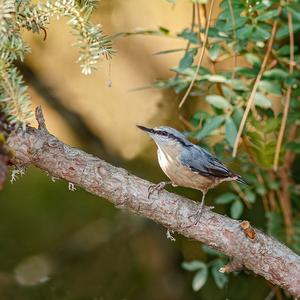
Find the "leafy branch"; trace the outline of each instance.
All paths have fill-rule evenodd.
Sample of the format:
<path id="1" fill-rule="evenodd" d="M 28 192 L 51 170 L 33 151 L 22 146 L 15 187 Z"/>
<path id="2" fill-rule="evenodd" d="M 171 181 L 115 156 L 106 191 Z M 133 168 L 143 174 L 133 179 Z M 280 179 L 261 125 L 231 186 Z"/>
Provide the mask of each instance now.
<path id="1" fill-rule="evenodd" d="M 75 36 L 76 40 L 75 46 L 79 48 L 79 56 L 77 61 L 80 65 L 83 74 L 88 75 L 95 69 L 97 64 L 101 58 L 110 59 L 114 52 L 110 39 L 103 32 L 100 24 L 95 25 L 89 21 L 92 12 L 96 6 L 97 1 L 91 1 L 83 0 L 79 1 L 71 0 L 59 0 L 34 3 L 29 0 L 19 0 L 15 1 L 9 0 L 0 2 L 0 75 L 2 79 L 0 83 L 0 90 L 3 92 L 0 101 L 0 107 L 6 114 L 11 122 L 21 121 L 23 123 L 29 122 L 31 115 L 30 102 L 30 98 L 27 93 L 27 88 L 24 84 L 21 76 L 13 64 L 15 60 L 23 60 L 26 54 L 30 52 L 30 48 L 24 41 L 21 32 L 23 28 L 34 33 L 43 33 L 46 40 L 47 34 L 47 26 L 53 18 L 66 17 L 69 19 L 67 23 L 72 29 L 71 33 Z"/>
<path id="2" fill-rule="evenodd" d="M 180 59 L 178 65 L 170 69 L 177 75 L 151 83 L 153 87 L 161 89 L 171 89 L 183 98 L 179 106 L 189 99 L 208 103 L 211 108 L 207 111 L 194 111 L 191 116 L 186 117 L 180 112 L 180 119 L 186 128 L 185 134 L 203 147 L 206 147 L 222 160 L 240 167 L 240 173 L 245 176 L 250 186 L 236 188 L 233 184 L 229 191 L 221 193 L 215 200 L 216 205 L 224 205 L 232 217 L 239 218 L 259 200 L 265 211 L 265 227 L 268 232 L 285 242 L 298 252 L 300 248 L 300 207 L 298 203 L 300 195 L 300 178 L 294 170 L 299 170 L 300 140 L 298 136 L 300 120 L 300 75 L 299 71 L 300 55 L 299 49 L 294 41 L 294 37 L 300 30 L 299 20 L 300 4 L 296 1 L 251 1 L 223 0 L 219 2 L 220 9 L 217 17 L 213 20 L 206 12 L 213 3 L 194 0 L 191 5 L 202 3 L 200 7 L 206 18 L 206 28 L 185 28 L 175 35 L 166 28 L 167 36 L 176 36 L 189 42 L 189 48 Z M 201 44 L 201 53 L 205 51 L 207 55 L 207 63 L 201 64 L 193 60 Z M 168 49 L 159 53 L 166 55 L 180 50 L 179 49 Z M 208 39 L 205 44 L 200 38 L 201 34 Z M 201 267 L 199 273 L 206 274 Z M 151 34 L 156 31 L 149 31 L 144 34 Z M 171 2 L 176 5 L 177 0 Z M 281 106 L 281 99 L 285 100 Z"/>

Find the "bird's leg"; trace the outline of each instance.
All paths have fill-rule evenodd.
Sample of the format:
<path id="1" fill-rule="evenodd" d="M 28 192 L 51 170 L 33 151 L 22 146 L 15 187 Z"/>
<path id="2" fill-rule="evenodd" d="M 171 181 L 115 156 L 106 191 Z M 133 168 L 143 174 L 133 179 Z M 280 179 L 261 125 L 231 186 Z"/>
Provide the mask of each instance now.
<path id="1" fill-rule="evenodd" d="M 203 209 L 206 193 L 207 192 L 202 192 L 202 197 L 200 205 L 198 209 L 198 213 L 201 215 Z"/>
<path id="2" fill-rule="evenodd" d="M 198 224 L 200 220 L 202 213 L 204 205 L 205 200 L 206 192 L 202 192 L 202 197 L 201 202 L 198 208 L 195 216 L 196 222 L 195 224 Z"/>
<path id="3" fill-rule="evenodd" d="M 159 195 L 160 191 L 164 189 L 166 185 L 171 184 L 173 183 L 170 181 L 164 181 L 162 182 L 161 182 L 157 184 L 150 185 L 148 189 L 148 199 L 150 198 L 151 194 L 153 194 L 156 190 L 158 195 Z"/>
<path id="4" fill-rule="evenodd" d="M 204 202 L 207 191 L 202 191 L 202 197 L 201 202 L 197 209 L 196 213 L 190 216 L 189 218 L 193 217 L 194 219 L 195 217 L 195 223 L 192 225 L 197 225 L 199 223 L 202 213 L 204 205 Z"/>

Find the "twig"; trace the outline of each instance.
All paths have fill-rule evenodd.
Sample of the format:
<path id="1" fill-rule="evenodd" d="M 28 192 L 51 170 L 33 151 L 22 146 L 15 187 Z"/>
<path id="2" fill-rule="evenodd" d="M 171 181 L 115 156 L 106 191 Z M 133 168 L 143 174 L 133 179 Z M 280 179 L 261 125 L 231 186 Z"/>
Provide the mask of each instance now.
<path id="1" fill-rule="evenodd" d="M 222 273 L 229 273 L 237 271 L 240 271 L 243 267 L 242 263 L 239 261 L 235 259 L 232 259 L 229 263 L 219 269 L 219 272 Z"/>
<path id="2" fill-rule="evenodd" d="M 201 65 L 204 55 L 206 49 L 206 45 L 208 40 L 208 33 L 210 22 L 211 17 L 214 4 L 215 0 L 212 0 L 211 2 L 208 18 L 206 21 L 206 25 L 205 34 L 202 47 L 201 50 L 201 52 L 198 59 L 197 64 L 196 70 L 191 82 L 188 88 L 179 105 L 179 108 L 181 108 L 185 102 L 195 82 Z"/>
<path id="3" fill-rule="evenodd" d="M 232 182 L 233 189 L 234 189 L 239 196 L 243 201 L 247 208 L 249 209 L 251 208 L 251 204 L 249 203 L 246 195 L 242 190 L 238 184 L 234 182 Z"/>
<path id="4" fill-rule="evenodd" d="M 217 58 L 215 62 L 217 64 L 222 63 L 227 60 L 230 59 L 231 59 L 235 56 L 237 57 L 235 58 L 242 57 L 244 56 L 241 54 L 235 54 L 233 53 L 232 55 L 226 54 L 224 54 Z M 224 43 L 223 46 L 225 46 L 225 49 L 226 47 Z"/>
<path id="5" fill-rule="evenodd" d="M 290 195 L 289 187 L 290 185 L 290 181 L 289 176 L 286 169 L 284 168 L 280 169 L 280 173 L 279 175 L 281 179 L 282 183 L 282 189 L 280 193 L 278 194 L 280 195 L 279 200 L 283 213 L 284 220 L 286 228 L 287 241 L 290 242 L 292 241 L 292 237 L 294 232 L 294 230 L 292 222 L 292 211 Z"/>
<path id="6" fill-rule="evenodd" d="M 287 120 L 289 110 L 291 94 L 291 86 L 289 85 L 287 90 L 286 97 L 281 125 L 277 142 L 276 147 L 274 160 L 273 167 L 274 171 L 277 171 L 279 162 L 280 152 L 281 148 Z M 294 59 L 294 40 L 293 25 L 291 12 L 288 12 L 288 24 L 289 28 L 290 48 L 290 57 L 289 74 L 293 74 L 294 63 L 293 65 Z"/>
<path id="7" fill-rule="evenodd" d="M 232 74 L 232 78 L 236 77 L 235 76 L 235 70 L 237 66 L 237 57 L 236 53 L 237 41 L 235 25 L 235 20 L 234 13 L 232 5 L 232 1 L 230 0 L 228 0 L 228 1 L 230 12 L 232 19 L 233 34 L 234 42 L 234 64 Z"/>
<path id="8" fill-rule="evenodd" d="M 247 105 L 240 124 L 238 131 L 233 149 L 233 157 L 235 157 L 236 156 L 239 143 L 247 118 L 255 98 L 256 92 L 262 76 L 267 64 L 270 54 L 274 40 L 278 22 L 275 20 L 272 27 L 271 37 L 269 41 L 266 53 L 263 60 L 261 68 L 258 74 L 256 79 L 250 96 L 248 100 Z"/>
<path id="9" fill-rule="evenodd" d="M 38 129 L 44 131 L 48 132 L 47 128 L 46 127 L 45 121 L 41 107 L 42 106 L 37 106 L 35 112 L 35 116 L 38 123 Z"/>
<path id="10" fill-rule="evenodd" d="M 192 8 L 192 16 L 191 29 L 190 29 L 192 33 L 194 31 L 195 21 L 195 15 L 196 5 L 197 4 L 193 3 Z M 189 40 L 184 51 L 184 56 L 187 53 L 190 48 L 191 43 Z M 177 71 L 175 78 L 178 78 L 179 74 Z"/>
<path id="11" fill-rule="evenodd" d="M 270 291 L 264 300 L 272 300 L 275 294 L 275 291 L 273 286 Z"/>
<path id="12" fill-rule="evenodd" d="M 288 150 L 287 149 L 285 156 L 285 167 L 289 170 L 293 162 L 296 155 L 294 151 Z M 294 123 L 289 130 L 288 139 L 289 142 L 293 142 L 298 136 L 298 129 L 299 127 L 297 123 Z"/>
<path id="13" fill-rule="evenodd" d="M 190 121 L 185 118 L 185 117 L 180 114 L 179 115 L 179 119 L 188 129 L 188 130 L 193 131 L 197 130 L 196 129 Z"/>
<path id="14" fill-rule="evenodd" d="M 281 293 L 281 291 L 279 287 L 274 287 L 276 298 L 276 300 L 282 300 L 283 299 Z"/>
<path id="15" fill-rule="evenodd" d="M 196 5 L 196 16 L 195 20 L 198 25 L 198 29 L 197 33 L 199 42 L 202 44 L 201 35 L 201 24 L 200 9 L 200 5 L 198 2 Z M 179 120 L 183 122 L 183 123 L 189 130 L 194 131 L 197 129 L 179 112 Z M 204 6 L 205 8 L 205 5 Z M 194 18 L 194 15 L 193 16 Z"/>
<path id="16" fill-rule="evenodd" d="M 291 62 L 289 58 L 279 57 L 281 56 L 277 55 L 276 51 L 272 50 L 272 54 L 276 59 L 278 62 L 286 65 L 290 66 Z M 300 71 L 300 65 L 295 61 L 293 61 L 292 64 L 296 70 Z"/>
<path id="17" fill-rule="evenodd" d="M 286 227 L 287 239 L 290 243 L 294 231 L 292 221 L 292 214 L 291 201 L 289 193 L 289 189 L 290 181 L 289 177 L 287 173 L 290 167 L 291 162 L 285 161 L 284 168 L 280 171 L 280 175 L 282 183 L 282 190 L 280 199 L 280 202 L 283 212 L 284 219 Z M 288 86 L 286 97 L 281 125 L 276 146 L 273 168 L 277 172 L 279 161 L 280 153 L 286 126 L 290 103 L 292 89 L 291 86 Z M 294 36 L 293 29 L 292 14 L 288 11 L 288 20 L 290 43 L 290 57 L 289 74 L 293 74 L 294 63 Z"/>
<path id="18" fill-rule="evenodd" d="M 191 29 L 192 33 L 194 31 L 195 23 L 195 16 L 196 4 L 193 4 L 192 7 L 192 16 Z M 186 53 L 187 52 L 190 46 L 191 42 L 189 41 L 188 41 L 186 49 Z"/>
<path id="19" fill-rule="evenodd" d="M 198 25 L 198 38 L 201 44 L 202 41 L 201 38 L 201 20 L 200 9 L 200 5 L 198 2 L 196 5 L 196 17 L 197 21 L 196 21 Z"/>

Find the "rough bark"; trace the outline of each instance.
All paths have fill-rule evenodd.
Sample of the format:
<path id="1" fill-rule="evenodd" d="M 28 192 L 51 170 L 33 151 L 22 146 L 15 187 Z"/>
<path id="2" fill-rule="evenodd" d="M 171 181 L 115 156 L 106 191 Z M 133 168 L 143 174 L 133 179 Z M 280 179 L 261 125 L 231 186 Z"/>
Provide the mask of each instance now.
<path id="1" fill-rule="evenodd" d="M 230 257 L 232 261 L 229 268 L 220 271 L 230 271 L 244 267 L 262 276 L 274 284 L 279 285 L 295 297 L 300 297 L 300 258 L 287 247 L 273 238 L 254 228 L 255 234 L 251 239 L 241 226 L 240 222 L 218 214 L 205 207 L 200 220 L 197 224 L 193 216 L 197 211 L 198 203 L 163 190 L 158 196 L 155 192 L 148 200 L 148 189 L 151 183 L 128 173 L 126 170 L 113 166 L 94 156 L 69 146 L 60 141 L 47 131 L 41 112 L 37 111 L 38 120 L 40 125 L 38 129 L 30 127 L 24 132 L 20 129 L 11 134 L 7 142 L 13 153 L 12 163 L 19 165 L 33 165 L 47 172 L 53 176 L 69 181 L 96 195 L 105 198 L 119 208 L 141 215 L 185 236 L 202 242 Z"/>

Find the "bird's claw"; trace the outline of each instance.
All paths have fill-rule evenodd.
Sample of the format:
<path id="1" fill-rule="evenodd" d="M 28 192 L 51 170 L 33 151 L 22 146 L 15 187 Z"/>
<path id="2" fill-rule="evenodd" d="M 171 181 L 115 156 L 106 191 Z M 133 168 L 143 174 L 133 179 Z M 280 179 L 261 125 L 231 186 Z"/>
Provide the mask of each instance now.
<path id="1" fill-rule="evenodd" d="M 205 206 L 201 204 L 203 203 L 200 203 L 199 207 L 197 209 L 196 213 L 193 214 L 188 217 L 190 219 L 194 218 L 193 219 L 195 220 L 193 224 L 190 226 L 194 226 L 197 225 L 200 221 L 202 214 L 205 209 L 207 210 L 211 210 L 214 209 L 214 206 Z"/>
<path id="2" fill-rule="evenodd" d="M 193 224 L 191 225 L 197 225 L 200 221 L 203 210 L 203 206 L 199 205 L 201 206 L 197 209 L 197 212 L 193 214 L 188 217 L 189 219 L 193 219 L 195 220 Z"/>
<path id="3" fill-rule="evenodd" d="M 159 194 L 169 182 L 161 182 L 157 184 L 150 185 L 148 189 L 148 200 L 152 194 L 156 191 L 158 195 L 159 195 Z"/>
<path id="4" fill-rule="evenodd" d="M 198 207 L 196 213 L 193 214 L 188 217 L 189 219 L 194 218 L 195 220 L 195 222 L 191 225 L 188 227 L 197 225 L 200 221 L 201 217 L 202 214 L 204 209 L 210 210 L 214 208 L 213 206 L 205 206 L 204 204 L 205 194 L 207 193 L 203 193 L 201 202 Z"/>

